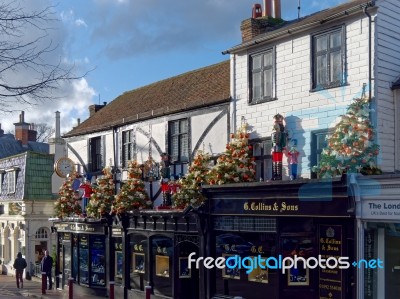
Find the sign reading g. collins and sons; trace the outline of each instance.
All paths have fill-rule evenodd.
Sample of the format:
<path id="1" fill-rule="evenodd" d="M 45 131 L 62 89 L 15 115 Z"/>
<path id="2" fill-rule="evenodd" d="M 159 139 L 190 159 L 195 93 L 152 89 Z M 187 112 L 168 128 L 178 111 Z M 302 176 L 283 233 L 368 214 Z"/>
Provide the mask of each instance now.
<path id="1" fill-rule="evenodd" d="M 364 219 L 381 219 L 396 220 L 400 219 L 400 200 L 362 200 L 362 204 L 361 217 Z"/>

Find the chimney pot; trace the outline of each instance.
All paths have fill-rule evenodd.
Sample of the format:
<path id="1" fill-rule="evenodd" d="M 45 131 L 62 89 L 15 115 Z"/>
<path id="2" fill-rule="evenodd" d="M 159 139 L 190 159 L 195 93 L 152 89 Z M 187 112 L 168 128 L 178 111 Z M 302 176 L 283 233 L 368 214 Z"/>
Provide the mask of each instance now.
<path id="1" fill-rule="evenodd" d="M 257 18 L 262 17 L 262 11 L 261 4 L 254 4 L 253 7 L 252 14 L 252 18 Z"/>

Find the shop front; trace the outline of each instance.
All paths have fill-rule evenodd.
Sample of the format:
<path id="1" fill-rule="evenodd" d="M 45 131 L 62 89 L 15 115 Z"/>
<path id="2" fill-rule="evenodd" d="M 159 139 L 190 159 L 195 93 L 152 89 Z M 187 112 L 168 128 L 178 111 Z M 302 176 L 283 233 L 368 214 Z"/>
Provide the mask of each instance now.
<path id="1" fill-rule="evenodd" d="M 206 270 L 204 277 L 207 288 L 207 298 L 233 298 L 237 296 L 249 299 L 271 298 L 310 298 L 355 298 L 354 269 L 339 269 L 335 262 L 340 257 L 347 257 L 351 263 L 354 259 L 354 202 L 345 178 L 331 181 L 307 180 L 297 180 L 289 182 L 255 183 L 218 186 L 204 186 L 203 191 L 208 199 L 207 207 L 208 239 L 209 245 L 203 255 L 217 258 L 222 257 L 232 265 L 221 269 L 216 267 Z M 316 264 L 319 256 L 325 260 L 330 258 L 329 267 L 324 268 Z M 290 265 L 296 256 L 301 258 L 296 265 Z"/>
<path id="2" fill-rule="evenodd" d="M 107 295 L 108 268 L 109 262 L 106 247 L 107 246 L 106 229 L 104 223 L 100 222 L 82 223 L 84 222 L 70 222 L 58 221 L 53 224 L 54 229 L 57 233 L 57 241 L 56 278 L 56 288 L 64 288 L 68 283 L 68 279 L 73 278 L 75 292 L 79 294 L 94 294 L 103 296 Z"/>
<path id="3" fill-rule="evenodd" d="M 377 176 L 358 177 L 359 194 L 357 202 L 357 217 L 358 237 L 360 245 L 358 255 L 360 259 L 376 261 L 376 265 L 360 269 L 357 283 L 359 287 L 358 298 L 369 299 L 374 299 L 397 298 L 400 291 L 400 175 L 381 175 Z"/>
<path id="4" fill-rule="evenodd" d="M 121 262 L 124 266 L 121 270 L 122 278 L 121 283 L 116 282 L 116 296 L 123 298 L 145 298 L 146 285 L 151 287 L 152 298 L 199 299 L 199 270 L 188 268 L 188 255 L 193 252 L 199 255 L 200 239 L 197 227 L 196 216 L 190 213 L 170 210 L 166 211 L 143 211 L 125 216 L 128 220 L 119 217 L 122 229 L 122 251 L 116 251 L 116 268 Z M 119 259 L 118 254 L 122 254 Z"/>

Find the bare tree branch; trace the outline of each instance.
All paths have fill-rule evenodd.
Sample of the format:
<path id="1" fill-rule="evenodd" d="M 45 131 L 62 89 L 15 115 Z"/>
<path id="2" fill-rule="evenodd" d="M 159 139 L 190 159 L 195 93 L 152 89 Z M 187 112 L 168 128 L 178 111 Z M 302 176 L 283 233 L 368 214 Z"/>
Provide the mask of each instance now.
<path id="1" fill-rule="evenodd" d="M 14 111 L 13 106 L 17 104 L 32 106 L 47 100 L 52 100 L 56 98 L 56 92 L 60 87 L 61 84 L 84 77 L 86 73 L 80 76 L 76 76 L 73 72 L 76 66 L 63 63 L 61 56 L 55 63 L 49 58 L 59 46 L 55 44 L 54 46 L 49 34 L 50 30 L 54 30 L 56 22 L 59 22 L 55 16 L 55 12 L 54 7 L 50 6 L 36 11 L 27 11 L 17 2 L 9 0 L 0 2 L 0 103 L 0 112 L 10 112 Z"/>
<path id="2" fill-rule="evenodd" d="M 34 127 L 37 132 L 36 142 L 43 142 L 47 143 L 48 142 L 50 137 L 55 133 L 55 129 L 52 127 L 44 123 L 38 123 L 40 124 L 35 124 Z"/>

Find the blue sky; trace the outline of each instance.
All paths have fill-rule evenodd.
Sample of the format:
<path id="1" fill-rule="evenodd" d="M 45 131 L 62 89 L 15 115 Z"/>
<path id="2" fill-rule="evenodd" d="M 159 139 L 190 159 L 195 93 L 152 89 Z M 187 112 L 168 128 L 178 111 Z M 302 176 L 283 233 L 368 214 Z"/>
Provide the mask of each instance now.
<path id="1" fill-rule="evenodd" d="M 62 132 L 68 131 L 75 125 L 78 117 L 83 121 L 88 117 L 88 105 L 95 103 L 109 102 L 124 92 L 167 78 L 228 59 L 229 55 L 222 55 L 221 52 L 240 43 L 240 21 L 251 17 L 252 4 L 263 1 L 244 0 L 83 0 L 23 0 L 20 5 L 28 7 L 43 7 L 47 5 L 55 5 L 56 15 L 59 21 L 49 37 L 56 41 L 59 46 L 53 56 L 59 55 L 65 64 L 74 65 L 78 73 L 93 70 L 83 79 L 62 87 L 64 99 L 48 103 L 41 103 L 33 108 L 21 107 L 26 113 L 25 122 L 46 122 L 50 125 L 54 126 L 54 111 L 61 110 L 62 124 Z M 345 0 L 301 0 L 301 17 L 347 1 Z M 291 20 L 297 18 L 297 0 L 281 0 L 283 20 Z M 1 116 L 2 128 L 6 131 L 13 130 L 13 123 L 18 120 L 18 112 L 12 115 Z"/>

